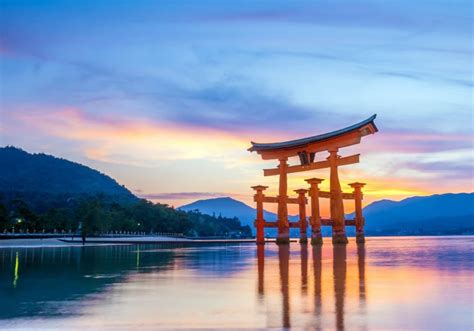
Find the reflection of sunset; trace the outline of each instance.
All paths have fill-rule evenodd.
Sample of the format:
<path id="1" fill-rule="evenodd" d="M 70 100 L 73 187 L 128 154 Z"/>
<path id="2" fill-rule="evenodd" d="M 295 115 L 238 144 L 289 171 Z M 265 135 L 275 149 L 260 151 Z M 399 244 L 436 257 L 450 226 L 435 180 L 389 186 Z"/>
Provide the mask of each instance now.
<path id="1" fill-rule="evenodd" d="M 138 320 L 141 328 L 188 329 L 195 327 L 229 329 L 237 325 L 241 328 L 281 328 L 286 325 L 297 329 L 320 330 L 381 330 L 385 329 L 450 330 L 466 330 L 470 324 L 470 311 L 473 304 L 472 291 L 471 237 L 457 237 L 423 238 L 419 237 L 377 238 L 370 237 L 364 247 L 353 244 L 332 247 L 328 237 L 322 246 L 302 246 L 294 242 L 290 246 L 262 245 L 240 245 L 180 247 L 142 245 L 104 246 L 88 247 L 84 249 L 69 247 L 0 250 L 0 257 L 4 262 L 0 268 L 3 284 L 17 294 L 3 299 L 9 304 L 1 313 L 17 316 L 22 307 L 17 303 L 37 297 L 48 304 L 41 308 L 54 313 L 54 319 L 41 315 L 15 325 L 28 327 L 29 323 L 40 323 L 44 328 L 68 325 L 68 329 L 111 330 Z M 61 289 L 54 289 L 55 278 L 39 276 L 63 275 Z M 30 289 L 31 282 L 39 285 Z"/>
<path id="2" fill-rule="evenodd" d="M 398 321 L 386 321 L 383 314 L 395 310 L 406 311 L 408 319 L 424 319 L 420 312 L 407 307 L 425 305 L 428 297 L 439 304 L 443 301 L 443 292 L 437 291 L 433 297 L 433 290 L 443 279 L 443 273 L 438 270 L 407 265 L 399 265 L 395 268 L 390 266 L 376 266 L 371 263 L 370 254 L 364 246 L 339 246 L 334 248 L 326 246 L 322 248 L 317 246 L 309 248 L 309 258 L 303 259 L 304 250 L 297 244 L 291 246 L 290 253 L 286 252 L 287 248 L 267 246 L 265 261 L 264 275 L 258 275 L 264 277 L 263 286 L 258 288 L 263 294 L 262 301 L 272 312 L 267 320 L 273 322 L 269 327 L 292 326 L 291 320 L 296 321 L 297 325 L 304 325 L 313 329 L 325 329 L 350 330 L 360 328 L 367 329 L 367 318 L 369 314 L 376 324 L 381 323 L 387 327 L 391 322 L 396 329 Z M 311 272 L 309 277 L 305 277 L 308 262 Z M 271 308 L 278 299 L 281 304 L 279 308 Z M 400 247 L 400 255 L 409 254 Z M 458 275 L 466 281 L 470 275 Z M 387 298 L 391 303 L 387 306 Z M 416 284 L 417 290 L 412 289 Z M 277 249 L 278 255 L 274 256 Z"/>

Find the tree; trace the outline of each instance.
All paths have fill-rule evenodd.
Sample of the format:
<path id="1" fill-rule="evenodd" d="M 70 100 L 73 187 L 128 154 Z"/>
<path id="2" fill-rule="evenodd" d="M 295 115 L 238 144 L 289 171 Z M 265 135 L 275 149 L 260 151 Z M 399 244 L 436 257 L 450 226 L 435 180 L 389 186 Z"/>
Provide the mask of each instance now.
<path id="1" fill-rule="evenodd" d="M 0 203 L 0 229 L 2 232 L 7 229 L 8 229 L 9 225 L 9 220 L 7 210 L 4 204 L 2 203 Z"/>

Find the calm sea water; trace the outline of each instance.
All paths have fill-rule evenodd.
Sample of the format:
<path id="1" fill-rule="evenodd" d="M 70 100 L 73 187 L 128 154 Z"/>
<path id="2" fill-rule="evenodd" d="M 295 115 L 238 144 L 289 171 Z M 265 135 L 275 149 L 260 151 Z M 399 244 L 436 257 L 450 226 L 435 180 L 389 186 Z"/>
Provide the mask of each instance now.
<path id="1" fill-rule="evenodd" d="M 141 330 L 201 328 L 240 329 L 294 328 L 312 330 L 473 330 L 474 276 L 473 250 L 474 237 L 401 237 L 395 238 L 369 238 L 364 247 L 351 242 L 347 247 L 333 247 L 327 240 L 322 247 L 302 246 L 296 243 L 285 247 L 272 244 L 259 248 L 252 244 L 187 247 L 139 245 L 80 247 L 20 248 L 0 248 L 0 329 L 115 330 Z"/>

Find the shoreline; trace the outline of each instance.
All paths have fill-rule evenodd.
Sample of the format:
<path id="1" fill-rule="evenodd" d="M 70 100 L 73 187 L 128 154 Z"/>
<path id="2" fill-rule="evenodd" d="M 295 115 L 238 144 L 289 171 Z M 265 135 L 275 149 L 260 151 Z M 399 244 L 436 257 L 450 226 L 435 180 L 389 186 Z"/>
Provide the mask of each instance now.
<path id="1" fill-rule="evenodd" d="M 13 248 L 44 248 L 67 247 L 99 246 L 122 245 L 157 244 L 178 244 L 182 245 L 205 244 L 250 244 L 255 243 L 255 239 L 184 239 L 160 237 L 147 237 L 115 238 L 88 238 L 83 246 L 81 238 L 71 239 L 67 237 L 61 238 L 32 238 L 4 239 L 0 240 L 0 249 Z M 428 236 L 377 236 L 365 237 L 370 240 L 376 239 L 395 240 L 398 238 L 411 238 L 426 239 L 443 237 L 452 239 L 459 238 L 474 237 L 473 235 L 455 235 L 435 236 L 432 235 Z M 267 243 L 275 243 L 275 238 L 267 238 Z M 296 245 L 298 238 L 291 238 L 291 243 Z M 329 240 L 330 237 L 324 237 Z"/>

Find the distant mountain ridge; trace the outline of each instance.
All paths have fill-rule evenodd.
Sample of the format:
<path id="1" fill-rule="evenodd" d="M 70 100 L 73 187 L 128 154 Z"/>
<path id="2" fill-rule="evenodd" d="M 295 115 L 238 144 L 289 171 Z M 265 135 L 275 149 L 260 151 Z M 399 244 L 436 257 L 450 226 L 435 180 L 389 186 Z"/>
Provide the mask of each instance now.
<path id="1" fill-rule="evenodd" d="M 2 147 L 0 151 L 0 193 L 4 196 L 48 196 L 57 196 L 62 195 L 67 196 L 99 194 L 106 195 L 122 201 L 138 199 L 126 188 L 118 183 L 110 177 L 84 165 L 44 154 L 31 154 L 15 147 Z"/>
<path id="2" fill-rule="evenodd" d="M 375 233 L 384 234 L 396 232 L 402 234 L 414 234 L 418 233 L 435 234 L 449 234 L 474 233 L 474 193 L 447 193 L 428 196 L 417 196 L 404 199 L 400 201 L 382 200 L 374 202 L 364 208 L 364 216 L 366 220 L 366 231 L 370 233 Z"/>
<path id="3" fill-rule="evenodd" d="M 106 196 L 110 201 L 129 202 L 139 200 L 130 191 L 110 177 L 86 166 L 66 160 L 43 154 L 31 154 L 14 147 L 2 147 L 0 151 L 0 201 L 7 204 L 16 199 L 23 199 L 35 210 L 45 209 L 67 205 L 77 197 L 85 195 L 97 195 Z M 371 235 L 460 234 L 474 234 L 474 193 L 448 193 L 429 196 L 413 197 L 400 201 L 382 200 L 374 202 L 363 209 L 366 222 L 366 234 Z M 198 210 L 205 214 L 231 218 L 237 217 L 243 225 L 249 225 L 252 229 L 256 214 L 255 209 L 240 201 L 226 197 L 198 201 L 177 208 L 185 211 Z M 274 220 L 278 217 L 273 213 L 264 211 L 264 219 Z M 330 235 L 330 227 L 323 227 L 323 235 Z M 273 235 L 275 229 L 268 229 L 268 234 Z M 353 234 L 353 227 L 348 227 L 348 233 Z M 297 220 L 299 216 L 290 216 L 290 220 Z M 294 236 L 299 229 L 292 229 Z"/>
<path id="4" fill-rule="evenodd" d="M 449 193 L 437 195 L 414 197 L 408 198 L 401 201 L 383 200 L 374 202 L 364 208 L 364 216 L 366 220 L 366 234 L 378 235 L 451 234 L 474 234 L 474 193 Z M 198 210 L 206 214 L 213 214 L 239 218 L 242 223 L 252 227 L 256 214 L 255 209 L 237 200 L 227 197 L 202 200 L 179 207 L 183 210 Z M 276 214 L 265 211 L 264 217 L 269 220 L 276 220 Z M 323 234 L 328 235 L 331 230 L 327 227 L 323 227 Z M 348 227 L 348 233 L 353 235 L 353 227 Z M 352 214 L 346 216 L 352 219 Z M 292 221 L 298 218 L 293 216 Z"/>
<path id="5" fill-rule="evenodd" d="M 192 203 L 177 208 L 184 211 L 189 211 L 198 210 L 204 214 L 227 217 L 237 217 L 243 225 L 249 225 L 252 229 L 256 214 L 255 209 L 240 201 L 227 197 L 220 197 L 217 198 L 198 200 Z M 276 214 L 264 210 L 264 218 L 269 219 L 276 219 Z"/>

